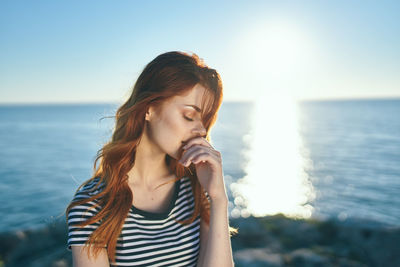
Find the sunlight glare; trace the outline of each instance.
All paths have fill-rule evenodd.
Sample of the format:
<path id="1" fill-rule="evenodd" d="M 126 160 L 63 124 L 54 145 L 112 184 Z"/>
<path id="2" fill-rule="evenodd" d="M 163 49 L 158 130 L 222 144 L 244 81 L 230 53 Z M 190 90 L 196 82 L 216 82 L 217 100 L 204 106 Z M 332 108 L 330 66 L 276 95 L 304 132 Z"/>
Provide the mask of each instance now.
<path id="1" fill-rule="evenodd" d="M 308 203 L 315 197 L 314 190 L 303 168 L 307 162 L 300 153 L 301 145 L 301 140 L 298 132 L 296 104 L 287 96 L 280 94 L 261 96 L 256 104 L 252 120 L 253 129 L 250 134 L 250 148 L 247 153 L 250 160 L 245 169 L 247 175 L 230 186 L 235 198 L 235 204 L 246 204 L 248 212 L 256 216 L 261 216 L 282 213 L 288 216 L 306 218 L 310 217 L 313 209 Z M 239 211 L 235 211 L 237 217 Z"/>

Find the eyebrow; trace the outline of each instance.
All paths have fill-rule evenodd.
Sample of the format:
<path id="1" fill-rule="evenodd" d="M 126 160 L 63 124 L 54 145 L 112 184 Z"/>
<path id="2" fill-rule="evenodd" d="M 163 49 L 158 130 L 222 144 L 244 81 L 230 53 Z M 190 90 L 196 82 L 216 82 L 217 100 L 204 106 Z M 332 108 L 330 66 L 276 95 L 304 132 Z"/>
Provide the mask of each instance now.
<path id="1" fill-rule="evenodd" d="M 201 110 L 198 106 L 194 105 L 188 105 L 190 104 L 184 106 L 189 106 L 193 108 L 198 112 L 201 112 Z"/>

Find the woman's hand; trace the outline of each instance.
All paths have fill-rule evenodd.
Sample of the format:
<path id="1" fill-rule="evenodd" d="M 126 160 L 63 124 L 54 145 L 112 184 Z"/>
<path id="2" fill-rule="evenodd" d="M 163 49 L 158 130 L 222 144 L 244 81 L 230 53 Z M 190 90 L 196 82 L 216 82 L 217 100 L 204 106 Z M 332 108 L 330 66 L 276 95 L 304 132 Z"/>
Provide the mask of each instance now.
<path id="1" fill-rule="evenodd" d="M 225 189 L 223 174 L 221 153 L 217 151 L 209 144 L 205 138 L 201 137 L 197 137 L 188 141 L 184 147 L 183 154 L 179 162 L 186 167 L 193 163 L 195 166 L 197 176 L 201 185 L 210 197 L 211 201 L 209 226 L 203 227 L 207 224 L 202 225 L 201 234 L 207 237 L 202 239 L 203 246 L 201 246 L 198 262 L 198 266 L 234 266 L 229 233 L 229 221 L 227 209 L 228 198 Z"/>
<path id="2" fill-rule="evenodd" d="M 202 187 L 206 190 L 212 201 L 227 201 L 228 199 L 225 188 L 223 176 L 222 162 L 221 153 L 213 148 L 204 137 L 197 137 L 196 138 L 190 139 L 183 148 L 184 149 L 183 154 L 178 162 L 188 168 L 192 163 L 195 164 L 196 172 L 197 176 Z"/>

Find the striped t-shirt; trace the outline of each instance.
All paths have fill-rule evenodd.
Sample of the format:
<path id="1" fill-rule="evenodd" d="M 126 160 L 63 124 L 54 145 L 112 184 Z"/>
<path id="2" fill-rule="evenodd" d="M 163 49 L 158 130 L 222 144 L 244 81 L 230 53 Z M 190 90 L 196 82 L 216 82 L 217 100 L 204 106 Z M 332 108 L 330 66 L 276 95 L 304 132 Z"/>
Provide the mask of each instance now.
<path id="1" fill-rule="evenodd" d="M 110 266 L 196 266 L 200 245 L 200 216 L 198 216 L 194 222 L 188 225 L 183 225 L 174 221 L 174 217 L 178 220 L 184 220 L 192 216 L 194 205 L 194 200 L 189 177 L 185 177 L 175 182 L 175 190 L 173 198 L 166 213 L 154 213 L 141 210 L 132 205 L 128 215 L 124 223 L 122 231 L 117 241 L 115 263 L 110 262 Z M 90 211 L 86 210 L 98 200 L 95 200 L 84 204 L 73 207 L 68 214 L 68 240 L 67 242 L 68 250 L 71 250 L 71 245 L 83 245 L 90 235 L 96 228 L 100 222 L 93 223 L 82 228 L 72 226 L 75 223 L 86 220 L 100 210 L 94 207 Z M 96 184 L 98 177 L 95 180 L 81 188 L 75 195 L 73 201 L 88 197 L 99 192 L 103 187 L 101 186 L 93 192 L 87 192 Z"/>

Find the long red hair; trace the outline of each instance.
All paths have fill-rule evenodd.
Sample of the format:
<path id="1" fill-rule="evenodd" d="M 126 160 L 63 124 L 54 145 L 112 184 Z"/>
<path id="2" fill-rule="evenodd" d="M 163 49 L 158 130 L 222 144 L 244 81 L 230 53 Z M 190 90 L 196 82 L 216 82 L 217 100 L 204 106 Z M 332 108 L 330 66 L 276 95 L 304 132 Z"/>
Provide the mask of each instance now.
<path id="1" fill-rule="evenodd" d="M 78 187 L 77 192 L 84 186 L 99 176 L 98 184 L 91 190 L 96 190 L 100 184 L 104 183 L 104 188 L 96 194 L 87 198 L 71 202 L 66 209 L 67 219 L 70 208 L 96 199 L 101 209 L 96 215 L 87 220 L 73 225 L 82 227 L 100 221 L 102 222 L 85 243 L 93 248 L 94 257 L 98 254 L 102 248 L 106 246 L 109 258 L 114 262 L 117 242 L 125 220 L 132 205 L 133 197 L 128 182 L 128 172 L 134 165 L 136 147 L 143 133 L 145 122 L 145 113 L 150 105 L 158 106 L 162 102 L 174 96 L 183 94 L 199 83 L 206 88 L 205 92 L 209 97 L 203 97 L 203 102 L 202 120 L 207 132 L 205 137 L 207 141 L 211 142 L 209 133 L 210 129 L 216 122 L 217 114 L 222 102 L 223 92 L 222 82 L 220 76 L 216 70 L 208 67 L 195 53 L 190 54 L 176 51 L 172 51 L 160 55 L 147 64 L 138 78 L 133 88 L 132 93 L 127 101 L 118 108 L 115 118 L 115 126 L 111 140 L 104 145 L 97 153 L 93 168 L 93 176 Z M 165 159 L 167 165 L 177 178 L 174 182 L 186 175 L 190 178 L 195 202 L 194 211 L 191 217 L 186 220 L 177 222 L 183 224 L 190 224 L 200 215 L 202 220 L 209 224 L 210 216 L 210 205 L 204 190 L 197 179 L 194 165 L 185 168 L 167 154 Z M 230 234 L 237 233 L 237 229 L 229 227 Z M 208 99 L 207 104 L 204 99 Z"/>

